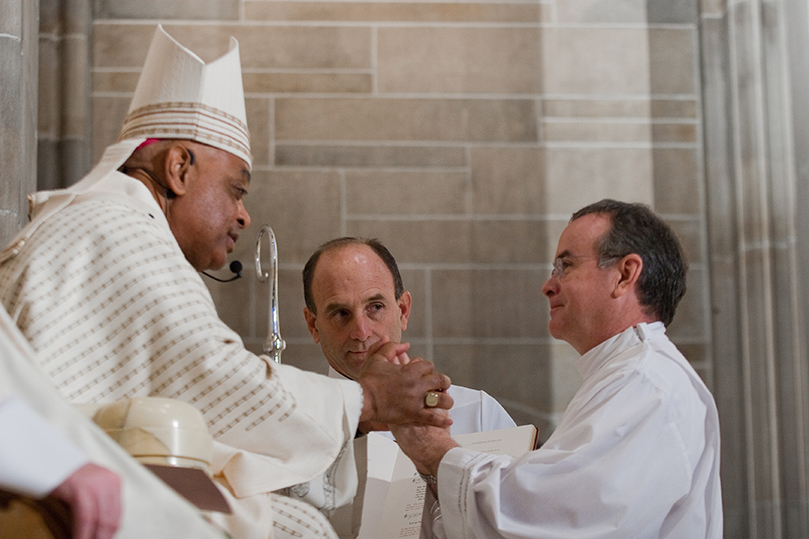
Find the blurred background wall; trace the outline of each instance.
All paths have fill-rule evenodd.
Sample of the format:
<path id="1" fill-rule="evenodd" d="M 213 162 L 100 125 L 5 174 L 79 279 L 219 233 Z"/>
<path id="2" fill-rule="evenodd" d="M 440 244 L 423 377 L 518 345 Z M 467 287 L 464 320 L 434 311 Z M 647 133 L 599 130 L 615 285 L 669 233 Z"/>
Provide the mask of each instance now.
<path id="1" fill-rule="evenodd" d="M 0 0 L 0 240 L 4 246 L 27 221 L 27 194 L 36 189 L 37 184 L 36 173 L 37 99 L 38 3 L 24 0 Z"/>
<path id="2" fill-rule="evenodd" d="M 229 35 L 239 39 L 255 163 L 248 207 L 254 220 L 234 256 L 252 269 L 253 237 L 262 223 L 271 224 L 279 241 L 282 334 L 289 344 L 283 361 L 324 372 L 326 364 L 303 323 L 300 269 L 321 242 L 343 234 L 379 237 L 397 257 L 416 305 L 407 336 L 417 353 L 434 362 L 458 383 L 483 388 L 499 398 L 520 421 L 537 423 L 546 437 L 578 384 L 572 349 L 547 337 L 547 304 L 540 294 L 558 236 L 573 210 L 606 196 L 650 203 L 670 220 L 686 242 L 691 260 L 691 289 L 671 334 L 710 382 L 712 377 L 707 326 L 704 195 L 700 163 L 699 69 L 696 3 L 669 10 L 662 1 L 650 25 L 646 2 L 485 2 L 481 3 L 196 1 L 96 2 L 92 30 L 92 161 L 118 134 L 156 22 L 208 61 L 226 50 Z M 212 287 L 222 314 L 254 350 L 260 350 L 266 335 L 267 294 L 251 274 L 239 283 Z"/>
<path id="3" fill-rule="evenodd" d="M 255 161 L 248 205 L 253 221 L 233 255 L 245 265 L 245 278 L 227 285 L 208 281 L 222 318 L 242 335 L 248 348 L 260 353 L 267 334 L 268 289 L 255 276 L 254 241 L 260 225 L 271 224 L 279 241 L 281 333 L 288 344 L 281 361 L 324 373 L 327 366 L 304 326 L 300 269 L 322 241 L 346 234 L 378 237 L 393 250 L 415 302 L 406 340 L 459 384 L 482 388 L 498 398 L 520 423 L 534 422 L 546 439 L 579 384 L 574 350 L 547 335 L 547 304 L 539 289 L 549 274 L 557 239 L 573 210 L 605 197 L 650 203 L 681 235 L 690 261 L 688 292 L 668 332 L 716 395 L 722 423 L 725 538 L 804 538 L 809 536 L 809 424 L 809 367 L 804 336 L 809 307 L 809 216 L 799 210 L 809 202 L 809 27 L 806 3 L 798 0 L 455 0 L 451 1 L 81 0 L 0 0 L 0 150 L 7 165 L 2 168 L 3 234 L 7 239 L 24 219 L 24 197 L 36 175 L 40 189 L 68 185 L 80 178 L 118 134 L 156 23 L 208 61 L 226 52 L 229 35 L 239 39 Z M 39 10 L 39 43 L 21 30 Z"/>

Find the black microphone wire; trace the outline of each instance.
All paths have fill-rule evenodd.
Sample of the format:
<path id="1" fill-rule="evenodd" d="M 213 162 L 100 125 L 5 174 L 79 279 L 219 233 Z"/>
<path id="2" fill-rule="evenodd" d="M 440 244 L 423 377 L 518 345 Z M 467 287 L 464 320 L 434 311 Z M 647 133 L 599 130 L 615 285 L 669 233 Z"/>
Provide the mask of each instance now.
<path id="1" fill-rule="evenodd" d="M 235 259 L 229 266 L 230 271 L 237 274 L 229 279 L 220 279 L 214 276 L 203 271 L 202 274 L 214 280 L 219 282 L 226 283 L 234 281 L 242 277 L 242 273 L 243 266 L 241 262 Z"/>

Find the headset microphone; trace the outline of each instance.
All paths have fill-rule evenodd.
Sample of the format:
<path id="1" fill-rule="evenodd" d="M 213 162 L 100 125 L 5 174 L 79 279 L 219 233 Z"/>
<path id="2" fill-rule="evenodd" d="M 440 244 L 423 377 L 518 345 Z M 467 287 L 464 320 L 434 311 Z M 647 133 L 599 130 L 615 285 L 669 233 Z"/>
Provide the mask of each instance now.
<path id="1" fill-rule="evenodd" d="M 242 273 L 243 266 L 241 262 L 235 259 L 229 266 L 230 271 L 237 275 L 229 279 L 224 280 L 216 277 L 205 272 L 200 272 L 204 275 L 214 280 L 219 282 L 226 283 L 231 282 L 242 277 L 241 271 Z"/>

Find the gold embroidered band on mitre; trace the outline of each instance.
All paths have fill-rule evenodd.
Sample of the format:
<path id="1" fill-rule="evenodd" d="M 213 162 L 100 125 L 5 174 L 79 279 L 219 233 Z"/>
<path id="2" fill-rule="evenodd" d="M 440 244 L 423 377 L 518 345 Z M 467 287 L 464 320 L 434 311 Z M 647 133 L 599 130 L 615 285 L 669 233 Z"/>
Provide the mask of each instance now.
<path id="1" fill-rule="evenodd" d="M 206 144 L 230 152 L 246 161 L 248 167 L 252 165 L 248 127 L 239 118 L 212 107 L 200 103 L 184 102 L 158 103 L 139 108 L 128 115 L 123 124 L 118 140 L 142 137 L 168 139 L 187 139 Z"/>

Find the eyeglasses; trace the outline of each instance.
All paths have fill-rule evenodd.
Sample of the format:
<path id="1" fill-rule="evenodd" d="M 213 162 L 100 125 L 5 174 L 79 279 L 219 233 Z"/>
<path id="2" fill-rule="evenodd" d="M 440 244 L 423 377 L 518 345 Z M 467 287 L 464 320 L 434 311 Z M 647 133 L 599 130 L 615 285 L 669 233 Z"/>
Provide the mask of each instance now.
<path id="1" fill-rule="evenodd" d="M 597 255 L 568 255 L 556 258 L 553 263 L 553 268 L 551 272 L 551 278 L 560 279 L 565 276 L 572 265 L 571 260 L 577 260 L 598 259 L 599 263 L 601 263 L 618 259 L 616 258 L 603 258 Z"/>

